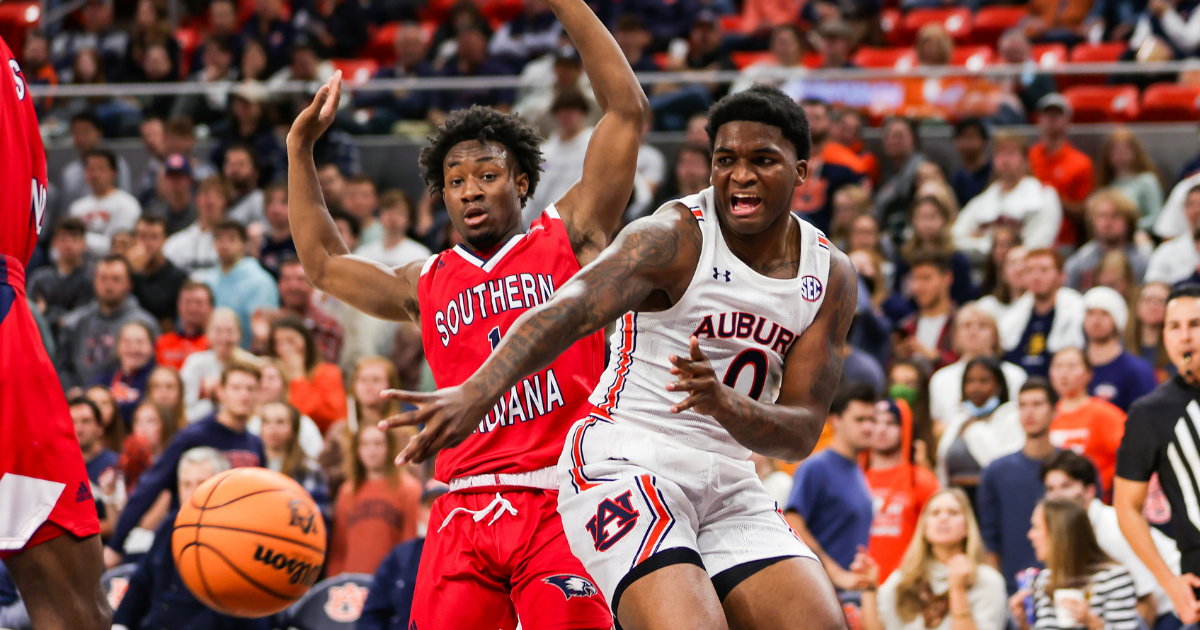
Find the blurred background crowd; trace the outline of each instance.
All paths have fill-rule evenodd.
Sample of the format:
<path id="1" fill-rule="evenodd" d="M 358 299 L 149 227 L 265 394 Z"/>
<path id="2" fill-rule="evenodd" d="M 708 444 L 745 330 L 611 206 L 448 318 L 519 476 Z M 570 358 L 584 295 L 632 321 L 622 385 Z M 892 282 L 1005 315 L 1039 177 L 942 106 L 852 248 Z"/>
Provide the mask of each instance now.
<path id="1" fill-rule="evenodd" d="M 703 115 L 716 98 L 759 82 L 775 82 L 805 107 L 814 140 L 809 179 L 796 192 L 792 210 L 826 232 L 860 272 L 859 298 L 841 385 L 817 451 L 800 465 L 756 458 L 760 476 L 797 532 L 819 551 L 854 628 L 996 630 L 1006 627 L 1178 628 L 1169 600 L 1127 546 L 1107 503 L 1129 405 L 1173 374 L 1161 346 L 1165 301 L 1172 285 L 1200 278 L 1200 154 L 1168 173 L 1150 155 L 1139 126 L 1106 125 L 1098 151 L 1071 143 L 1079 123 L 1197 120 L 1200 76 L 1185 65 L 1165 73 L 1054 74 L 1074 62 L 1189 60 L 1200 47 L 1200 14 L 1193 0 L 1034 0 L 1018 5 L 932 0 L 598 0 L 594 6 L 637 72 L 676 71 L 668 84 L 646 75 L 655 132 L 671 132 L 671 143 L 644 144 L 626 222 L 708 185 L 711 157 Z M 391 463 L 408 435 L 375 429 L 376 422 L 401 410 L 381 389 L 433 389 L 417 327 L 377 321 L 311 288 L 295 255 L 288 221 L 284 133 L 312 93 L 284 88 L 323 81 L 341 68 L 351 82 L 337 121 L 315 150 L 321 187 L 345 242 L 359 255 L 391 266 L 422 259 L 459 242 L 439 199 L 410 194 L 368 173 L 362 148 L 381 137 L 423 138 L 448 112 L 478 103 L 518 113 L 542 131 L 545 174 L 525 212 L 527 222 L 576 181 L 598 109 L 579 59 L 552 13 L 537 0 L 183 0 L 92 0 L 42 5 L 10 1 L 0 6 L 0 28 L 32 86 L 100 86 L 86 96 L 37 93 L 44 136 L 57 148 L 39 247 L 27 272 L 28 296 L 67 393 L 104 528 L 109 563 L 130 575 L 116 620 L 130 628 L 270 627 L 279 620 L 236 622 L 200 606 L 174 576 L 166 540 L 176 503 L 202 479 L 232 465 L 263 465 L 295 477 L 319 502 L 331 531 L 326 575 L 364 574 L 359 628 L 404 628 L 430 503 L 444 490 L 424 467 Z M 1153 481 L 1146 512 L 1164 557 L 1177 560 L 1166 499 Z M 1048 593 L 1086 583 L 1092 605 L 1064 623 Z M 456 78 L 453 89 L 369 88 L 374 80 Z M 0 576 L 0 627 L 19 627 L 20 601 Z M 952 154 L 937 161 L 921 147 L 931 132 L 952 138 Z M 856 78 L 865 69 L 927 69 L 937 65 L 947 72 Z M 160 92 L 128 95 L 127 83 L 157 84 Z M 984 72 L 1004 63 L 1009 75 Z"/>

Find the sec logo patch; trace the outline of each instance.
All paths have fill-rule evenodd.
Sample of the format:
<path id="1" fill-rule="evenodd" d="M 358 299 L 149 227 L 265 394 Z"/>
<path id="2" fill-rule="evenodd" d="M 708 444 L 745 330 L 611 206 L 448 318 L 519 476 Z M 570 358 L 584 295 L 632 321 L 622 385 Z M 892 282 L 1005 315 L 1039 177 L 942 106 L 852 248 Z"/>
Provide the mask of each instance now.
<path id="1" fill-rule="evenodd" d="M 801 298 L 812 303 L 816 301 L 822 296 L 823 288 L 821 281 L 813 275 L 806 275 L 801 278 L 800 289 Z"/>

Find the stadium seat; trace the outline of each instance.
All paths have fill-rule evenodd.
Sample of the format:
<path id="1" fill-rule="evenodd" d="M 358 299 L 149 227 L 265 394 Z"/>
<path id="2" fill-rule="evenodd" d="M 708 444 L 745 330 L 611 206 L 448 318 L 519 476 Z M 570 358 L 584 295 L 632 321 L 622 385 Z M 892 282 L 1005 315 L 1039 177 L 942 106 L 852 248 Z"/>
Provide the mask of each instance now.
<path id="1" fill-rule="evenodd" d="M 1058 43 L 1052 44 L 1032 45 L 1031 55 L 1040 68 L 1051 68 L 1061 64 L 1066 63 L 1068 56 L 1068 49 L 1064 44 Z"/>
<path id="2" fill-rule="evenodd" d="M 853 63 L 862 68 L 885 68 L 908 69 L 914 65 L 916 59 L 914 51 L 910 48 L 880 48 L 862 47 L 853 55 Z"/>
<path id="3" fill-rule="evenodd" d="M 501 23 L 508 22 L 523 12 L 523 4 L 521 0 L 487 0 L 481 8 L 483 15 L 489 20 Z"/>
<path id="4" fill-rule="evenodd" d="M 803 66 L 812 69 L 820 68 L 824 63 L 824 57 L 820 53 L 814 52 L 810 52 L 803 55 L 802 62 L 801 62 Z"/>
<path id="5" fill-rule="evenodd" d="M 354 630 L 361 614 L 368 592 L 372 585 L 373 575 L 358 573 L 345 573 L 322 581 L 313 586 L 302 598 L 282 613 L 284 626 L 299 630 Z"/>
<path id="6" fill-rule="evenodd" d="M 401 22 L 387 22 L 372 30 L 367 44 L 362 50 L 363 55 L 373 59 L 381 65 L 391 64 L 395 58 L 395 41 L 401 25 Z"/>
<path id="7" fill-rule="evenodd" d="M 958 46 L 953 51 L 951 63 L 958 66 L 965 66 L 971 70 L 978 70 L 989 64 L 993 63 L 995 56 L 994 50 L 989 46 Z"/>
<path id="8" fill-rule="evenodd" d="M 996 45 L 1000 36 L 1006 31 L 1013 27 L 1028 15 L 1026 8 L 1015 6 L 991 6 L 982 8 L 975 13 L 969 41 L 977 44 Z"/>
<path id="9" fill-rule="evenodd" d="M 743 28 L 743 19 L 741 15 L 733 14 L 735 15 L 724 15 L 719 18 L 719 26 L 723 32 L 728 33 L 741 32 Z"/>
<path id="10" fill-rule="evenodd" d="M 0 2 L 0 38 L 2 36 L 16 55 L 20 56 L 23 48 L 26 33 L 36 28 L 41 17 L 41 10 L 38 2 L 29 0 L 21 1 L 10 0 L 5 2 Z"/>
<path id="11" fill-rule="evenodd" d="M 202 40 L 202 35 L 196 28 L 179 28 L 174 31 L 175 38 L 179 45 L 181 52 L 179 77 L 187 77 L 190 73 L 190 64 L 195 51 Z"/>
<path id="12" fill-rule="evenodd" d="M 1128 122 L 1137 119 L 1139 110 L 1138 89 L 1134 86 L 1079 85 L 1064 90 L 1063 95 L 1075 111 L 1072 120 L 1077 123 L 1100 122 Z"/>
<path id="13" fill-rule="evenodd" d="M 138 563 L 128 563 L 113 568 L 103 573 L 101 577 L 101 584 L 113 611 L 118 608 L 127 590 L 130 579 L 137 569 Z"/>
<path id="14" fill-rule="evenodd" d="M 900 11 L 894 8 L 883 9 L 880 18 L 880 26 L 886 41 L 891 46 L 902 46 L 906 45 L 902 41 L 901 25 L 902 17 Z"/>
<path id="15" fill-rule="evenodd" d="M 1141 109 L 1138 120 L 1150 122 L 1168 121 L 1191 122 L 1200 119 L 1200 86 L 1186 86 L 1160 83 L 1149 86 L 1142 95 Z"/>
<path id="16" fill-rule="evenodd" d="M 1116 62 L 1128 47 L 1123 41 L 1097 44 L 1083 43 L 1074 46 L 1070 51 L 1068 59 L 1071 64 L 1086 63 L 1107 63 Z M 1104 84 L 1107 80 L 1107 76 L 1100 74 L 1066 74 L 1056 76 L 1056 81 L 1061 91 L 1073 86 Z"/>
<path id="17" fill-rule="evenodd" d="M 358 84 L 367 82 L 378 69 L 379 65 L 374 59 L 333 59 L 331 62 L 336 70 L 341 70 L 347 83 L 352 84 Z"/>
<path id="18" fill-rule="evenodd" d="M 902 39 L 902 44 L 909 45 L 914 41 L 916 33 L 926 24 L 935 23 L 941 24 L 955 41 L 963 41 L 970 35 L 972 28 L 972 16 L 968 9 L 959 7 L 942 9 L 917 9 L 909 11 L 904 17 L 901 23 Z"/>
<path id="19" fill-rule="evenodd" d="M 771 61 L 774 57 L 770 52 L 764 51 L 757 51 L 753 52 L 743 51 L 739 51 L 730 53 L 730 58 L 739 70 L 758 62 L 763 61 Z"/>

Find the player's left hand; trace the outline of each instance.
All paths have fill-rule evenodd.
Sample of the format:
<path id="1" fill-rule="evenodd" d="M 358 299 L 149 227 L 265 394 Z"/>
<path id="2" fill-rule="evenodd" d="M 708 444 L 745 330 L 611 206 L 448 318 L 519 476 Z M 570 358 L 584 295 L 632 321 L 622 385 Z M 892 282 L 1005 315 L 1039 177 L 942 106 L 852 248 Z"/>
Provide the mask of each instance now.
<path id="1" fill-rule="evenodd" d="M 700 349 L 697 337 L 691 336 L 689 344 L 690 357 L 685 358 L 672 354 L 669 358 L 673 366 L 671 373 L 680 379 L 665 386 L 670 391 L 692 393 L 685 400 L 672 406 L 671 413 L 679 413 L 688 409 L 693 409 L 698 413 L 715 417 L 729 410 L 733 390 L 725 385 L 717 376 L 708 358 Z"/>
<path id="2" fill-rule="evenodd" d="M 424 429 L 409 440 L 396 460 L 398 466 L 408 462 L 422 463 L 442 449 L 456 446 L 464 441 L 478 426 L 482 418 L 491 410 L 492 404 L 480 401 L 486 397 L 469 392 L 469 383 L 443 389 L 429 393 L 413 392 L 398 390 L 386 390 L 381 393 L 383 398 L 415 404 L 419 409 L 398 414 L 380 421 L 379 428 L 383 430 L 400 427 L 425 425 Z"/>
<path id="3" fill-rule="evenodd" d="M 319 88 L 311 104 L 300 113 L 294 121 L 286 140 L 289 149 L 296 147 L 310 147 L 331 126 L 337 113 L 341 94 L 342 74 L 340 70 L 334 73 L 327 83 Z"/>

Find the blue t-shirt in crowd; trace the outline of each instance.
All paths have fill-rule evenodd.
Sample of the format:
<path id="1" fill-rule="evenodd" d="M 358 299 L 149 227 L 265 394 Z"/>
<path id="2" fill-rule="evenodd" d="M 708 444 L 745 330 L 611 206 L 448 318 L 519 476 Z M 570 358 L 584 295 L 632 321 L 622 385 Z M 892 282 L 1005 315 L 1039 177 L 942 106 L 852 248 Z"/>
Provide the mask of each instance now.
<path id="1" fill-rule="evenodd" d="M 118 454 L 104 447 L 98 455 L 89 462 L 84 463 L 90 482 L 97 485 L 100 476 L 104 471 L 117 465 L 119 458 Z"/>
<path id="2" fill-rule="evenodd" d="M 1047 347 L 1047 341 L 1054 318 L 1054 308 L 1042 316 L 1035 312 L 1031 314 L 1029 321 L 1022 335 L 1020 343 L 1016 347 L 1005 354 L 1005 360 L 1023 368 L 1030 377 L 1035 376 L 1048 377 L 1051 354 Z"/>
<path id="3" fill-rule="evenodd" d="M 827 554 L 844 568 L 848 568 L 853 561 L 859 546 L 868 544 L 873 516 L 873 501 L 865 476 L 857 463 L 846 458 L 832 449 L 827 449 L 808 458 L 797 468 L 786 510 L 796 512 L 804 519 L 807 527 Z"/>
<path id="4" fill-rule="evenodd" d="M 1015 573 L 1030 567 L 1041 567 L 1027 536 L 1033 511 L 1044 494 L 1044 487 L 1040 478 L 1041 461 L 1029 458 L 1022 450 L 995 460 L 983 470 L 977 491 L 977 514 L 981 533 L 987 550 L 999 555 L 1001 563 L 1000 571 L 1005 578 L 1009 594 L 1016 593 Z"/>
<path id="5" fill-rule="evenodd" d="M 1157 379 L 1153 366 L 1143 359 L 1124 351 L 1115 359 L 1107 364 L 1093 366 L 1093 376 L 1088 389 L 1089 394 L 1105 400 L 1127 412 L 1134 401 L 1153 390 L 1157 385 Z"/>

